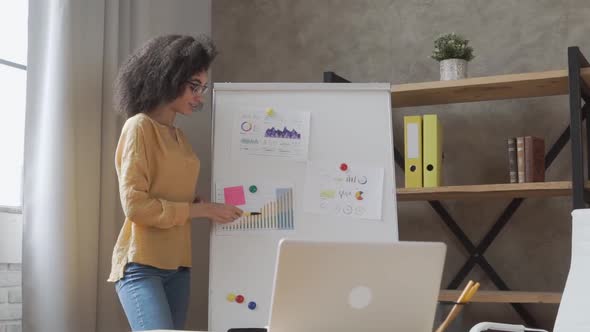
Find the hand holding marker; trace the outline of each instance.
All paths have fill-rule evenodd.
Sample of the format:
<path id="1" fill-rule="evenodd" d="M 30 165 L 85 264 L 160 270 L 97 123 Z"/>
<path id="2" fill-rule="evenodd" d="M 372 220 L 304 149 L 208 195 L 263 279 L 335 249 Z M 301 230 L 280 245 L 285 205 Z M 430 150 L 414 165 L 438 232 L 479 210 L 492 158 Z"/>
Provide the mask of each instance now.
<path id="1" fill-rule="evenodd" d="M 242 216 L 250 216 L 261 215 L 261 213 L 259 212 L 245 212 L 247 211 L 243 212 Z M 248 190 L 252 193 L 256 193 L 257 192 L 257 188 L 255 185 L 251 185 Z M 268 109 L 267 111 L 267 115 L 272 115 L 272 109 Z"/>
<path id="2" fill-rule="evenodd" d="M 250 216 L 261 215 L 261 213 L 259 212 L 243 212 L 242 216 Z"/>

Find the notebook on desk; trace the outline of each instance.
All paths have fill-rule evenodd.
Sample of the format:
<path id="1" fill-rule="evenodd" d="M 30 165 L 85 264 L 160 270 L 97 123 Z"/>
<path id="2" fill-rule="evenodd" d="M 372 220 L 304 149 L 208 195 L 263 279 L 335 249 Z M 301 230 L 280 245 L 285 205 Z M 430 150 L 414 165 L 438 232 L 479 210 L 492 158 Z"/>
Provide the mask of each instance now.
<path id="1" fill-rule="evenodd" d="M 271 304 L 269 332 L 350 332 L 366 331 L 370 332 L 393 331 L 430 332 L 433 328 L 433 323 L 440 286 L 446 250 L 445 243 L 429 242 L 362 243 L 320 242 L 293 240 L 282 240 L 279 244 Z"/>

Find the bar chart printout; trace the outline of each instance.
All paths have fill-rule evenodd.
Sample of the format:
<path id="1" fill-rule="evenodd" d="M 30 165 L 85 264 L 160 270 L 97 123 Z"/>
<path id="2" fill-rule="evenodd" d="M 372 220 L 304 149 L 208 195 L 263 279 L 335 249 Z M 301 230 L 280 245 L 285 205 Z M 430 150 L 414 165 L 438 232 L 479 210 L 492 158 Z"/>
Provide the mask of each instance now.
<path id="1" fill-rule="evenodd" d="M 218 184 L 216 187 L 216 202 L 232 204 L 237 206 L 245 212 L 243 216 L 232 223 L 216 225 L 216 233 L 223 233 L 248 232 L 266 230 L 294 230 L 293 197 L 293 191 L 292 186 L 260 185 L 247 184 L 226 186 Z"/>

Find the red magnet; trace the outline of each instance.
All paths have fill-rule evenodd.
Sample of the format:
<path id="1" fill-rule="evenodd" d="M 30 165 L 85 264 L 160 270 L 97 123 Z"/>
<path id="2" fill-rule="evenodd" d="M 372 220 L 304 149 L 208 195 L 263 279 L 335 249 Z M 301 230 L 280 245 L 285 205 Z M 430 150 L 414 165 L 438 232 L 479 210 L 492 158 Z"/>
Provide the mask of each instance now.
<path id="1" fill-rule="evenodd" d="M 348 169 L 348 165 L 346 163 L 342 163 L 340 166 L 340 170 L 345 171 Z"/>
<path id="2" fill-rule="evenodd" d="M 244 299 L 245 298 L 241 295 L 237 295 L 235 299 L 236 302 L 239 303 L 243 303 Z"/>

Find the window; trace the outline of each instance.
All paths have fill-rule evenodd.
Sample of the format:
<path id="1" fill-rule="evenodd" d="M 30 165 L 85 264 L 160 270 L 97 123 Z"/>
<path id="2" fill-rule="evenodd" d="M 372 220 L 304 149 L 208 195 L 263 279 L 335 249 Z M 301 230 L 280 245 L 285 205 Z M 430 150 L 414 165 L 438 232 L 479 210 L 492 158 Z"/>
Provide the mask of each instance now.
<path id="1" fill-rule="evenodd" d="M 0 94 L 2 98 L 0 109 L 0 173 L 0 211 L 19 212 L 22 205 L 22 179 L 24 144 L 24 136 L 27 64 L 28 16 L 28 1 L 16 0 L 2 1 L 2 10 L 0 10 Z"/>

